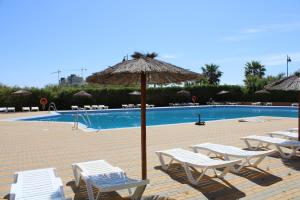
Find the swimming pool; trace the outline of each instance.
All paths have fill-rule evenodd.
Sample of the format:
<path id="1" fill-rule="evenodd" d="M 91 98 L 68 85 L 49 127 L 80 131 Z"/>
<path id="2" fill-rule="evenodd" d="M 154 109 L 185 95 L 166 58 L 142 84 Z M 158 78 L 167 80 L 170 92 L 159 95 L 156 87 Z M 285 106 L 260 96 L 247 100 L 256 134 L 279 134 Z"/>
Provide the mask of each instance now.
<path id="1" fill-rule="evenodd" d="M 159 108 L 147 109 L 147 126 L 155 125 L 159 125 L 183 123 L 195 122 L 198 121 L 198 115 L 200 114 L 202 120 L 207 121 L 217 120 L 238 118 L 260 116 L 288 117 L 292 117 L 294 118 L 298 116 L 297 108 L 289 107 L 274 107 L 252 106 L 199 106 L 195 107 L 187 107 Z M 79 122 L 90 128 L 99 130 L 100 129 L 108 129 L 119 128 L 136 127 L 140 127 L 140 109 L 112 109 L 110 110 L 88 111 L 88 119 L 84 116 L 85 111 L 80 111 L 83 117 L 79 117 Z M 64 112 L 59 112 L 53 115 L 39 117 L 19 119 L 24 121 L 43 121 L 66 122 L 74 122 L 74 117 L 77 112 L 63 111 Z"/>

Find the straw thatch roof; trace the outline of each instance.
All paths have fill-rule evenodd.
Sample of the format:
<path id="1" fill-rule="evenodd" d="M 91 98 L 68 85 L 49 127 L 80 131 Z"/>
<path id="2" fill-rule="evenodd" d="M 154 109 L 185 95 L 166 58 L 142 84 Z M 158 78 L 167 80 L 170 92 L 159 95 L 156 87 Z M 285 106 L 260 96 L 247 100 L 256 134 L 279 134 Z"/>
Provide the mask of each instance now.
<path id="1" fill-rule="evenodd" d="M 81 92 L 78 92 L 72 95 L 75 97 L 90 97 L 88 98 L 92 97 L 92 95 L 84 91 L 79 91 Z"/>
<path id="2" fill-rule="evenodd" d="M 134 92 L 130 92 L 129 95 L 137 96 L 141 95 L 141 92 L 137 91 L 132 91 Z"/>
<path id="3" fill-rule="evenodd" d="M 256 91 L 255 94 L 270 94 L 270 92 L 264 89 L 258 91 Z"/>
<path id="4" fill-rule="evenodd" d="M 29 91 L 25 90 L 20 90 L 13 92 L 12 95 L 17 96 L 27 96 L 33 94 Z"/>
<path id="5" fill-rule="evenodd" d="M 97 83 L 104 84 L 140 84 L 140 74 L 145 73 L 148 84 L 155 84 L 174 83 L 181 82 L 189 80 L 195 80 L 199 78 L 200 74 L 192 72 L 188 70 L 184 69 L 163 61 L 148 57 L 143 56 L 130 60 L 126 60 L 113 66 L 108 68 L 101 72 L 95 73 L 87 78 L 87 82 Z"/>
<path id="6" fill-rule="evenodd" d="M 279 80 L 265 86 L 264 89 L 269 90 L 286 91 L 300 91 L 300 79 L 299 74 L 297 74 Z"/>
<path id="7" fill-rule="evenodd" d="M 177 94 L 185 96 L 190 96 L 191 94 L 189 91 L 185 90 L 181 90 L 177 92 Z"/>
<path id="8" fill-rule="evenodd" d="M 221 95 L 230 93 L 230 92 L 226 90 L 223 90 L 219 92 L 218 91 L 217 95 Z"/>

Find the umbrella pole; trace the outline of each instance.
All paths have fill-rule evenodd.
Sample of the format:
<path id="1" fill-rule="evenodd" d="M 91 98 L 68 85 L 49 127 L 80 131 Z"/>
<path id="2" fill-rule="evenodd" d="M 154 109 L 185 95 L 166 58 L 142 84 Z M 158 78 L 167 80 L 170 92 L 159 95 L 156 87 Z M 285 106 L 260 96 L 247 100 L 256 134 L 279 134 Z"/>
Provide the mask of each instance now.
<path id="1" fill-rule="evenodd" d="M 299 101 L 298 108 L 298 141 L 300 141 L 300 91 L 298 94 L 298 103 Z"/>
<path id="2" fill-rule="evenodd" d="M 141 75 L 141 146 L 142 170 L 142 180 L 147 179 L 147 167 L 146 148 L 146 74 L 143 72 Z"/>

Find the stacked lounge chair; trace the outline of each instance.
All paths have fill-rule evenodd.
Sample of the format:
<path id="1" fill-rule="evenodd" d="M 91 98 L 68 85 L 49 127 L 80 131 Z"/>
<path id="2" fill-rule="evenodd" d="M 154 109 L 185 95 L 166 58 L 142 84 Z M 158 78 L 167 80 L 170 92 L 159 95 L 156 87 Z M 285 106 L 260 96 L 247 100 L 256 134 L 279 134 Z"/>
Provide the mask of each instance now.
<path id="1" fill-rule="evenodd" d="M 89 105 L 84 105 L 84 109 L 87 110 L 91 110 L 91 106 Z"/>

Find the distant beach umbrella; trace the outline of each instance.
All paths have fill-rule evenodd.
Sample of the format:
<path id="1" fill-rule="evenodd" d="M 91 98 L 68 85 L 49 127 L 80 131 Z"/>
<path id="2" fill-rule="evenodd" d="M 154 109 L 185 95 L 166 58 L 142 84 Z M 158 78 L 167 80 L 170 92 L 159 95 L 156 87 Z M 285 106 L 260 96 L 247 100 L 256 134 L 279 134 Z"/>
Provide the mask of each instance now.
<path id="1" fill-rule="evenodd" d="M 176 93 L 179 95 L 186 96 L 190 96 L 191 94 L 189 91 L 185 90 L 181 90 Z"/>
<path id="2" fill-rule="evenodd" d="M 78 92 L 72 95 L 75 97 L 82 97 L 91 98 L 92 96 L 92 95 L 84 91 L 79 91 L 81 92 Z"/>
<path id="3" fill-rule="evenodd" d="M 219 92 L 218 91 L 217 95 L 222 95 L 230 93 L 230 92 L 226 90 L 223 90 Z"/>
<path id="4" fill-rule="evenodd" d="M 264 87 L 265 90 L 272 91 L 296 91 L 299 93 L 298 100 L 300 105 L 300 73 L 295 73 L 297 74 L 287 77 L 286 77 L 272 83 L 271 83 Z M 298 139 L 300 142 L 300 108 L 298 105 Z"/>
<path id="5" fill-rule="evenodd" d="M 256 91 L 255 94 L 269 94 L 272 93 L 267 90 L 263 89 L 261 89 L 263 90 Z"/>
<path id="6" fill-rule="evenodd" d="M 129 95 L 138 96 L 142 95 L 141 94 L 141 92 L 137 91 L 132 91 L 134 92 L 130 92 Z"/>
<path id="7" fill-rule="evenodd" d="M 176 83 L 185 81 L 196 80 L 200 77 L 200 74 L 184 69 L 160 60 L 154 59 L 157 55 L 156 53 L 144 54 L 136 52 L 132 56 L 133 59 L 129 60 L 124 60 L 120 63 L 108 68 L 101 72 L 95 73 L 87 78 L 87 82 L 93 83 L 108 84 L 117 84 L 121 85 L 136 84 L 141 84 L 141 137 L 142 171 L 142 179 L 147 179 L 147 170 L 146 147 L 146 83 L 155 84 Z"/>
<path id="8" fill-rule="evenodd" d="M 20 90 L 13 92 L 12 95 L 17 96 L 28 96 L 32 94 L 30 91 L 24 90 Z"/>

